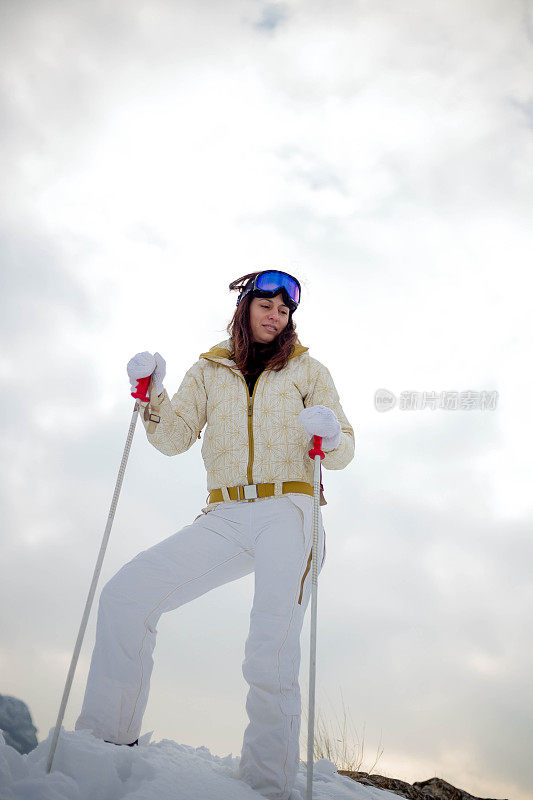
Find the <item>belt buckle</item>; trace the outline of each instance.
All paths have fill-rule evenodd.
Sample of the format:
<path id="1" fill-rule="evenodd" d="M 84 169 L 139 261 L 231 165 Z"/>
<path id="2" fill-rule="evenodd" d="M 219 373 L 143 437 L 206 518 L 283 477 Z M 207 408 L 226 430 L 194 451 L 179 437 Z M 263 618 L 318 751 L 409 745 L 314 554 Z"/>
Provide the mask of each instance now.
<path id="1" fill-rule="evenodd" d="M 243 488 L 244 500 L 253 500 L 258 498 L 257 485 L 253 484 L 248 485 L 244 485 Z"/>

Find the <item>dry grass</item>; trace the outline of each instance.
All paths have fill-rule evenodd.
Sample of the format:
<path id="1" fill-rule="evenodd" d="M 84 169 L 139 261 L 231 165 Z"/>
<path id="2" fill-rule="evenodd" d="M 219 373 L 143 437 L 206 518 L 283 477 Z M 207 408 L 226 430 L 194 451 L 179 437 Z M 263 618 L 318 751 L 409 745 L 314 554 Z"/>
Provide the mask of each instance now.
<path id="1" fill-rule="evenodd" d="M 361 737 L 356 728 L 350 713 L 347 709 L 341 691 L 342 711 L 340 718 L 333 710 L 333 721 L 328 723 L 322 710 L 316 704 L 315 714 L 314 760 L 324 758 L 334 763 L 339 770 L 354 771 L 361 771 L 372 773 L 383 753 L 381 738 L 373 761 L 370 766 L 364 768 L 365 752 L 365 728 L 364 724 Z M 304 751 L 306 754 L 308 717 L 305 712 L 305 726 L 302 724 L 302 737 L 304 741 Z"/>

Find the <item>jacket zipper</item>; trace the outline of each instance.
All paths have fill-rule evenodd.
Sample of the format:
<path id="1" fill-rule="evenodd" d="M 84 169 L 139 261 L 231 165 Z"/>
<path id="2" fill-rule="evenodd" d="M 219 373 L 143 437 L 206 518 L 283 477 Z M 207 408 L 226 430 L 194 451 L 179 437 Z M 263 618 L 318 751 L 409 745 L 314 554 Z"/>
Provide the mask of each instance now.
<path id="1" fill-rule="evenodd" d="M 256 381 L 251 397 L 250 396 L 248 386 L 244 378 L 243 377 L 248 397 L 248 420 L 249 442 L 249 457 L 247 473 L 248 483 L 253 484 L 253 470 L 254 450 L 253 427 L 253 407 L 255 392 L 262 374 L 261 372 Z"/>

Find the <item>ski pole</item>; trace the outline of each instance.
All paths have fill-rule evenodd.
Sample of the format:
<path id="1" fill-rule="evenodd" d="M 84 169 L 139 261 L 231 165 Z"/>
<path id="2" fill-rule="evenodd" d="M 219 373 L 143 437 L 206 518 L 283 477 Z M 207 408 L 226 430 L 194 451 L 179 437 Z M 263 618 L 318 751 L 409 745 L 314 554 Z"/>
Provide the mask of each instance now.
<path id="1" fill-rule="evenodd" d="M 68 699 L 89 616 L 114 518 L 127 462 L 133 438 L 139 410 L 139 400 L 148 401 L 149 396 L 148 392 L 151 376 L 138 380 L 136 388 L 131 394 L 136 399 L 116 483 L 107 522 L 88 595 L 70 666 L 65 685 L 47 762 L 46 773 L 50 773 Z"/>
<path id="2" fill-rule="evenodd" d="M 312 793 L 314 746 L 315 689 L 316 675 L 316 640 L 317 616 L 318 560 L 319 526 L 320 520 L 321 460 L 325 455 L 322 449 L 322 437 L 315 435 L 313 449 L 309 451 L 309 455 L 314 461 L 313 528 L 312 569 L 311 623 L 310 642 L 310 666 L 309 689 L 308 718 L 307 763 L 307 787 L 306 800 L 312 800 Z"/>

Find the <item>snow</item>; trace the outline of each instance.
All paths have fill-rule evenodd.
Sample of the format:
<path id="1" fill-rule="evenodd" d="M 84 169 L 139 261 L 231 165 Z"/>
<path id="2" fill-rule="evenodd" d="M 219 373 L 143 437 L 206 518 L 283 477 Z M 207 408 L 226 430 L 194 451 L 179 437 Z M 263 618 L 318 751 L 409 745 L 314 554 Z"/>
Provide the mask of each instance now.
<path id="1" fill-rule="evenodd" d="M 88 731 L 61 731 L 51 773 L 47 776 L 45 769 L 53 733 L 51 728 L 49 736 L 27 755 L 22 755 L 6 743 L 0 731 L 0 800 L 155 800 L 259 800 L 261 796 L 238 778 L 239 757 L 220 757 L 211 754 L 205 746 L 196 748 L 166 739 L 150 743 L 151 733 L 144 734 L 135 747 L 117 746 L 97 739 Z M 313 800 L 398 800 L 397 795 L 378 789 L 365 786 L 337 773 L 336 765 L 323 758 L 314 764 Z M 306 800 L 306 766 L 302 761 L 290 800 Z"/>

